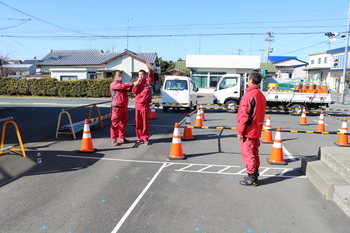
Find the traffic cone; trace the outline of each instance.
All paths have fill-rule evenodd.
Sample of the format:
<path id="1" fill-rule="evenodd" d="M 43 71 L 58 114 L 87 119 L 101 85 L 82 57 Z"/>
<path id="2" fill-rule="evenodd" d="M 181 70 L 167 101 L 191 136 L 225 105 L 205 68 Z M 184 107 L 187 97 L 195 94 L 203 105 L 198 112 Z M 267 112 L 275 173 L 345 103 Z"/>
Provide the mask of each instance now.
<path id="1" fill-rule="evenodd" d="M 200 105 L 201 113 L 202 121 L 203 121 L 207 120 L 205 119 L 204 110 L 202 102 Z"/>
<path id="2" fill-rule="evenodd" d="M 262 140 L 260 140 L 264 143 L 273 143 L 272 135 L 272 131 L 269 130 L 272 129 L 271 122 L 270 114 L 269 116 L 268 114 L 264 128 L 265 129 L 263 135 Z"/>
<path id="3" fill-rule="evenodd" d="M 316 132 L 325 132 L 324 116 L 323 115 L 324 112 L 322 110 L 321 112 L 318 123 L 317 127 L 315 131 Z"/>
<path id="4" fill-rule="evenodd" d="M 303 81 L 302 90 L 307 90 L 306 77 L 305 77 Z"/>
<path id="5" fill-rule="evenodd" d="M 297 124 L 302 125 L 303 125 L 307 126 L 308 124 L 307 125 L 306 113 L 306 109 L 304 105 L 303 108 L 299 123 Z"/>
<path id="6" fill-rule="evenodd" d="M 155 108 L 154 102 L 152 102 L 150 115 L 150 119 L 157 119 Z"/>
<path id="7" fill-rule="evenodd" d="M 348 135 L 344 134 L 340 134 L 338 137 L 338 141 L 334 143 L 337 145 L 340 146 L 350 146 L 350 144 L 348 142 Z M 340 133 L 348 133 L 347 122 L 347 118 L 344 118 L 340 131 Z"/>
<path id="8" fill-rule="evenodd" d="M 268 164 L 273 165 L 284 165 L 288 164 L 284 161 L 283 156 L 282 142 L 281 131 L 282 130 L 281 127 L 279 127 L 278 126 L 273 144 L 273 145 L 269 160 L 268 158 L 267 160 Z"/>
<path id="9" fill-rule="evenodd" d="M 185 155 L 183 153 L 182 148 L 181 135 L 180 137 L 179 123 L 175 123 L 175 126 L 173 134 L 172 144 L 169 156 L 168 155 L 169 159 L 185 159 Z"/>
<path id="10" fill-rule="evenodd" d="M 309 90 L 314 90 L 313 79 L 311 78 L 310 77 Z"/>
<path id="11" fill-rule="evenodd" d="M 322 90 L 328 91 L 326 90 L 328 90 L 326 80 L 324 77 L 322 84 Z"/>
<path id="12" fill-rule="evenodd" d="M 317 78 L 316 85 L 316 90 L 321 90 L 321 83 L 319 78 Z"/>
<path id="13" fill-rule="evenodd" d="M 203 126 L 201 112 L 200 105 L 197 109 L 197 112 L 195 124 L 196 127 L 201 127 Z"/>
<path id="14" fill-rule="evenodd" d="M 89 124 L 89 120 L 87 119 L 85 119 L 84 123 L 84 127 L 82 141 L 81 149 L 77 152 L 90 153 L 92 153 L 96 151 L 98 149 L 93 148 L 93 144 L 92 140 L 91 135 Z"/>
<path id="15" fill-rule="evenodd" d="M 185 140 L 193 140 L 194 138 L 192 134 L 192 128 L 185 128 L 184 130 L 182 139 Z M 191 126 L 190 115 L 190 113 L 187 113 L 186 116 L 185 126 L 188 127 L 186 126 Z"/>
<path id="16" fill-rule="evenodd" d="M 301 90 L 300 89 L 300 80 L 298 76 L 295 87 L 296 92 L 297 91 Z"/>

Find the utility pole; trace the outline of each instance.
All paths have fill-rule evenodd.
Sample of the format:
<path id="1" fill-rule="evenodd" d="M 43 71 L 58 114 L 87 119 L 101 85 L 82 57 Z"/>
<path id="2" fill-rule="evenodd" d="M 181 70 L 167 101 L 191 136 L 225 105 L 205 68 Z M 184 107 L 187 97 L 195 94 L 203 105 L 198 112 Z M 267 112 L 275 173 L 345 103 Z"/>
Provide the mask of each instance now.
<path id="1" fill-rule="evenodd" d="M 346 40 L 345 49 L 344 60 L 343 75 L 341 78 L 341 83 L 340 81 L 341 87 L 340 85 L 341 97 L 341 103 L 344 104 L 345 100 L 345 89 L 346 77 L 346 73 L 348 62 L 348 46 L 349 40 L 350 22 L 350 4 L 349 2 L 348 15 L 348 22 L 346 34 Z"/>
<path id="2" fill-rule="evenodd" d="M 131 19 L 127 19 L 127 45 L 126 50 L 128 50 L 129 36 L 129 27 L 130 29 L 129 25 L 129 21 L 134 19 L 132 19 L 131 17 Z"/>
<path id="3" fill-rule="evenodd" d="M 268 31 L 267 33 L 268 37 L 265 39 L 268 43 L 267 54 L 266 63 L 270 62 L 269 61 L 269 54 L 273 52 L 273 47 L 272 49 L 271 44 L 274 40 L 273 39 L 272 31 Z"/>
<path id="4" fill-rule="evenodd" d="M 238 49 L 238 55 L 241 55 L 242 49 Z"/>

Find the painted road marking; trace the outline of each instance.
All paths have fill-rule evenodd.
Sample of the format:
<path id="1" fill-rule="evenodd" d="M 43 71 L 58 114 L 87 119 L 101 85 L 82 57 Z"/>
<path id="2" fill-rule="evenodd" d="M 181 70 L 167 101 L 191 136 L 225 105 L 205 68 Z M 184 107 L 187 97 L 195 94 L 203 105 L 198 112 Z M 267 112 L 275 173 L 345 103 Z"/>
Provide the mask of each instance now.
<path id="1" fill-rule="evenodd" d="M 166 167 L 166 163 L 163 163 L 163 164 L 161 167 L 153 177 L 145 188 L 140 194 L 134 202 L 129 208 L 128 210 L 120 220 L 116 226 L 112 231 L 111 233 L 115 233 L 118 232 L 118 231 L 125 221 L 132 211 L 148 190 L 152 184 L 156 179 L 162 170 Z"/>
<path id="2" fill-rule="evenodd" d="M 181 163 L 169 163 L 158 161 L 135 160 L 125 159 L 108 158 L 90 157 L 83 156 L 65 155 L 56 155 L 59 157 L 86 159 L 104 160 L 113 161 L 125 162 L 146 163 L 152 163 L 161 164 L 166 167 L 182 165 L 183 167 L 173 171 L 180 172 L 186 172 L 201 173 L 214 174 L 237 175 L 246 175 L 246 169 L 241 166 L 224 165 L 206 164 Z M 307 178 L 302 172 L 300 168 L 292 168 L 270 167 L 260 167 L 260 176 L 273 177 L 298 178 Z"/>

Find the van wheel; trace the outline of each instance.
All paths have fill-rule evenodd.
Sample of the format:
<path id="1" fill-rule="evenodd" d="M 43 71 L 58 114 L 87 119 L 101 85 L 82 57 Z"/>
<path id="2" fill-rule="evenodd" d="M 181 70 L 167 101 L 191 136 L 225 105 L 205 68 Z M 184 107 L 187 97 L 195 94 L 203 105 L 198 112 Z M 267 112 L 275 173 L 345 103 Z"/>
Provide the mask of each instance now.
<path id="1" fill-rule="evenodd" d="M 167 112 L 169 108 L 170 107 L 163 107 L 163 112 Z"/>
<path id="2" fill-rule="evenodd" d="M 289 107 L 291 108 L 290 111 L 290 115 L 293 116 L 300 116 L 302 114 L 303 106 L 302 104 L 293 104 Z"/>
<path id="3" fill-rule="evenodd" d="M 238 112 L 238 108 L 237 104 L 238 105 L 237 101 L 234 100 L 230 100 L 226 102 L 225 107 L 227 112 L 233 113 L 237 113 Z"/>

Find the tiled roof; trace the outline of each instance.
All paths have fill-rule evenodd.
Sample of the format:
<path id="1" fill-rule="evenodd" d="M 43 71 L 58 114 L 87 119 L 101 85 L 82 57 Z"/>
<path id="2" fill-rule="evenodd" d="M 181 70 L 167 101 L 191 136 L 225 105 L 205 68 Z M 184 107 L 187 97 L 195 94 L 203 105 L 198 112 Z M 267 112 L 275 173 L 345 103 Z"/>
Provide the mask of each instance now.
<path id="1" fill-rule="evenodd" d="M 260 67 L 263 69 L 267 70 L 267 72 L 277 72 L 277 70 L 273 63 L 260 63 Z"/>
<path id="2" fill-rule="evenodd" d="M 104 53 L 103 50 L 52 50 L 48 55 L 38 62 L 38 65 L 42 66 L 45 65 L 54 65 L 52 66 L 61 65 L 101 65 L 116 58 L 121 55 L 127 53 L 140 59 L 148 61 L 154 63 L 156 59 L 157 55 L 156 53 L 141 53 L 137 54 L 130 51 L 126 51 L 122 53 Z"/>
<path id="3" fill-rule="evenodd" d="M 184 71 L 188 69 L 186 66 L 186 61 L 182 60 L 180 60 L 176 62 L 175 65 L 175 69 Z"/>

